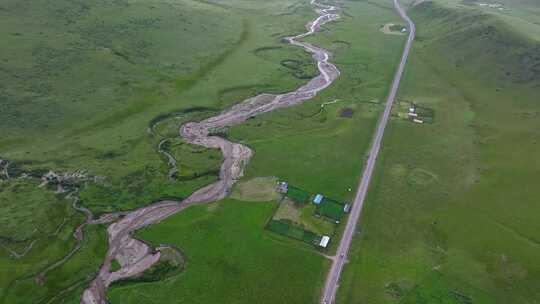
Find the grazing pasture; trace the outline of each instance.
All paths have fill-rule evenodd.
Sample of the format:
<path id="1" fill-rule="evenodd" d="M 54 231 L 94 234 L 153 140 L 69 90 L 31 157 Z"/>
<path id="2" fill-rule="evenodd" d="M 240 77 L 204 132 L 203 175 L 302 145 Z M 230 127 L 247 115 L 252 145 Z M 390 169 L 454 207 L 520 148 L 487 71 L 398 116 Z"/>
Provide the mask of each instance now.
<path id="1" fill-rule="evenodd" d="M 538 139 L 540 127 L 536 114 L 540 109 L 537 96 L 540 79 L 537 69 L 539 44 L 535 36 L 519 30 L 505 18 L 471 5 L 455 5 L 454 1 L 426 1 L 410 9 L 410 14 L 418 28 L 418 35 L 400 94 L 403 100 L 413 100 L 434 110 L 436 117 L 433 124 L 415 125 L 396 117 L 388 127 L 375 178 L 372 183 L 360 225 L 340 287 L 337 303 L 534 303 L 540 299 L 539 286 L 540 281 L 539 194 L 536 182 L 539 178 Z M 516 1 L 515 5 L 526 5 L 527 1 Z M 539 5 L 528 2 L 533 11 Z M 514 1 L 500 1 L 511 6 Z"/>
<path id="2" fill-rule="evenodd" d="M 384 35 L 378 31 L 378 23 L 397 19 L 390 10 L 362 2 L 340 2 L 344 7 L 345 17 L 309 40 L 335 51 L 333 62 L 337 62 L 342 74 L 335 84 L 312 100 L 301 105 L 269 113 L 250 119 L 244 124 L 220 131 L 220 135 L 249 145 L 256 153 L 248 166 L 244 180 L 248 183 L 261 176 L 277 176 L 313 193 L 322 192 L 332 197 L 348 200 L 353 194 L 347 189 L 354 188 L 361 170 L 364 155 L 381 106 L 375 101 L 384 99 L 403 41 L 401 37 Z M 146 229 L 139 234 L 140 238 L 154 242 L 177 243 L 187 256 L 186 270 L 176 278 L 145 285 L 115 287 L 110 292 L 111 303 L 135 303 L 140 300 L 163 302 L 172 299 L 188 299 L 195 303 L 222 302 L 273 302 L 279 293 L 280 301 L 291 303 L 316 303 L 328 263 L 321 257 L 312 258 L 312 246 L 276 234 L 263 229 L 277 207 L 274 203 L 235 202 L 227 200 L 210 206 L 193 208 Z M 355 116 L 346 119 L 339 116 L 342 107 L 354 108 Z M 320 105 L 337 98 L 342 101 L 322 107 Z M 274 277 L 281 273 L 289 279 Z M 151 291 L 152 297 L 143 296 Z M 278 52 L 272 49 L 263 52 Z"/>
<path id="3" fill-rule="evenodd" d="M 80 203 L 97 216 L 109 212 L 133 209 L 163 198 L 182 198 L 214 180 L 221 160 L 217 151 L 196 148 L 179 141 L 175 133 L 182 122 L 207 118 L 226 107 L 260 92 L 279 93 L 289 91 L 306 82 L 316 71 L 309 54 L 281 42 L 282 37 L 305 31 L 305 23 L 316 15 L 307 1 L 206 1 L 178 0 L 163 2 L 137 1 L 62 1 L 35 3 L 8 0 L 0 4 L 0 36 L 7 47 L 0 49 L 0 92 L 2 108 L 0 112 L 0 156 L 13 162 L 18 170 L 36 172 L 71 172 L 81 169 L 99 178 L 100 182 L 85 182 L 80 187 Z M 263 176 L 279 176 L 311 192 L 323 192 L 331 197 L 349 200 L 360 173 L 364 156 L 388 86 L 403 42 L 402 37 L 383 35 L 377 25 L 398 20 L 391 9 L 361 1 L 335 1 L 343 7 L 343 18 L 308 40 L 331 50 L 341 75 L 334 85 L 302 105 L 265 114 L 227 130 L 215 130 L 216 134 L 246 143 L 255 151 L 244 181 Z M 138 237 L 155 245 L 169 244 L 181 250 L 185 258 L 184 268 L 170 271 L 167 265 L 152 270 L 146 282 L 122 282 L 110 290 L 111 303 L 167 302 L 173 299 L 188 299 L 194 303 L 251 302 L 274 303 L 278 294 L 287 303 L 316 302 L 329 263 L 309 246 L 268 232 L 263 228 L 275 208 L 275 203 L 227 200 L 206 206 L 193 207 L 141 232 Z M 77 303 L 83 290 L 99 268 L 107 246 L 104 226 L 86 226 L 81 250 L 36 281 L 37 274 L 60 261 L 74 248 L 73 230 L 85 219 L 69 207 L 70 201 L 56 196 L 55 189 L 35 189 L 35 180 L 0 181 L 2 199 L 24 218 L 30 210 L 15 205 L 19 199 L 36 211 L 31 225 L 26 219 L 9 224 L 17 217 L 0 219 L 10 235 L 20 223 L 25 239 L 38 241 L 22 259 L 11 259 L 8 250 L 0 251 L 0 303 Z M 47 232 L 60 226 L 62 218 L 68 218 L 55 237 L 41 239 L 29 226 L 41 226 Z M 161 149 L 177 159 L 178 171 L 171 179 L 167 156 L 157 150 L 164 139 Z M 1 239 L 2 243 L 20 251 L 28 246 Z M 345 120 L 340 114 L 343 107 L 352 109 L 355 114 Z M 242 193 L 238 199 L 259 197 L 258 193 Z M 13 189 L 18 187 L 29 192 L 24 198 Z M 341 101 L 321 106 L 336 99 Z M 157 277 L 164 280 L 150 282 Z"/>
<path id="4" fill-rule="evenodd" d="M 210 212 L 206 206 L 193 207 L 168 219 L 161 224 L 152 226 L 139 232 L 139 237 L 155 244 L 166 243 L 181 247 L 186 256 L 186 267 L 183 273 L 163 281 L 152 283 L 141 283 L 114 287 L 109 291 L 111 303 L 140 303 L 141 299 L 148 303 L 168 302 L 172 299 L 189 299 L 189 303 L 219 303 L 223 302 L 252 303 L 274 303 L 278 292 L 280 300 L 289 303 L 315 303 L 324 278 L 324 274 L 329 264 L 324 257 L 309 249 L 308 245 L 276 235 L 264 229 L 265 221 L 274 211 L 276 203 L 241 202 L 232 200 L 225 200 L 216 204 Z"/>

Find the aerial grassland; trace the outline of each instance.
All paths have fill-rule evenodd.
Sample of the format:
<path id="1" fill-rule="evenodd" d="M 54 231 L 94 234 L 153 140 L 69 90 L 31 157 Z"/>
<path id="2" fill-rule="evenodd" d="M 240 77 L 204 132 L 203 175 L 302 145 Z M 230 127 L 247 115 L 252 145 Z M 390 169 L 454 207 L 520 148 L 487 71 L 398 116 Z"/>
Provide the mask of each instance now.
<path id="1" fill-rule="evenodd" d="M 182 199 L 196 189 L 215 180 L 221 159 L 219 152 L 191 146 L 178 139 L 176 132 L 182 123 L 211 116 L 228 106 L 261 92 L 279 93 L 292 90 L 311 78 L 317 71 L 310 56 L 297 48 L 283 44 L 281 37 L 305 31 L 305 22 L 316 15 L 307 1 L 234 1 L 226 2 L 180 0 L 165 2 L 83 2 L 62 1 L 30 7 L 24 2 L 11 1 L 0 5 L 1 37 L 10 43 L 8 48 L 0 50 L 2 97 L 0 155 L 11 162 L 9 169 L 12 177 L 28 171 L 31 176 L 51 170 L 60 173 L 82 170 L 96 179 L 81 184 L 75 195 L 96 217 L 107 212 L 133 209 L 163 198 Z M 246 172 L 246 179 L 274 176 L 290 181 L 311 192 L 321 192 L 341 200 L 349 200 L 352 196 L 376 120 L 403 43 L 403 37 L 386 35 L 378 31 L 382 24 L 399 21 L 390 8 L 365 2 L 339 1 L 343 8 L 343 18 L 309 40 L 332 51 L 333 57 L 342 74 L 335 84 L 311 101 L 299 106 L 266 114 L 227 130 L 216 130 L 216 134 L 246 143 L 256 152 Z M 186 258 L 184 272 L 161 281 L 149 283 L 133 282 L 119 283 L 110 290 L 112 303 L 139 303 L 145 290 L 144 302 L 164 302 L 180 298 L 202 303 L 275 302 L 277 294 L 286 303 L 317 302 L 328 262 L 311 247 L 276 235 L 263 229 L 275 210 L 276 203 L 246 201 L 227 200 L 207 206 L 195 207 L 140 232 L 139 237 L 155 245 L 168 244 L 180 249 Z M 82 290 L 93 277 L 105 253 L 106 240 L 103 226 L 87 226 L 82 247 L 70 259 L 39 277 L 41 272 L 62 259 L 76 246 L 72 233 L 84 217 L 70 208 L 72 202 L 48 187 L 38 188 L 39 178 L 5 179 L 0 182 L 0 194 L 14 214 L 2 218 L 2 235 L 11 235 L 17 225 L 34 225 L 47 230 L 39 234 L 25 228 L 25 244 L 2 239 L 3 243 L 21 252 L 35 239 L 35 246 L 21 259 L 13 259 L 7 250 L 1 252 L 0 302 L 62 303 L 78 301 Z M 173 175 L 165 151 L 177 160 L 177 170 Z M 27 220 L 29 210 L 23 206 L 33 207 L 37 216 Z M 60 226 L 60 232 L 49 238 L 47 231 Z"/>
<path id="2" fill-rule="evenodd" d="M 508 24 L 508 20 L 468 5 L 457 6 L 428 1 L 410 8 L 410 15 L 417 24 L 418 34 L 399 97 L 433 109 L 436 117 L 433 124 L 415 124 L 396 117 L 389 126 L 366 206 L 339 292 L 338 303 L 533 303 L 540 299 L 539 286 L 540 282 L 539 193 L 535 184 L 539 177 L 538 149 L 539 123 L 537 117 L 540 107 L 537 102 L 540 75 L 538 71 L 540 46 L 536 38 Z"/>
<path id="3" fill-rule="evenodd" d="M 93 175 L 106 177 L 102 185 L 82 189 L 83 203 L 97 214 L 122 209 L 130 209 L 161 197 L 183 197 L 202 185 L 211 182 L 211 175 L 200 174 L 195 178 L 167 183 L 167 165 L 162 156 L 156 152 L 160 137 L 148 133 L 147 129 L 162 116 L 195 108 L 208 107 L 216 111 L 223 107 L 217 101 L 227 104 L 239 101 L 260 90 L 278 92 L 289 90 L 304 81 L 294 76 L 294 72 L 276 62 L 262 59 L 254 51 L 261 46 L 282 46 L 278 39 L 284 35 L 302 30 L 304 20 L 312 15 L 312 11 L 292 7 L 296 17 L 280 14 L 290 3 L 283 1 L 259 7 L 275 12 L 276 16 L 244 12 L 253 8 L 249 6 L 232 9 L 204 2 L 184 1 L 157 4 L 141 2 L 133 3 L 118 1 L 107 5 L 59 2 L 52 6 L 29 10 L 22 4 L 6 4 L 2 12 L 11 12 L 14 20 L 2 19 L 9 26 L 27 18 L 34 21 L 25 23 L 29 33 L 37 32 L 37 39 L 22 39 L 6 26 L 4 35 L 14 40 L 9 43 L 20 50 L 3 50 L 6 64 L 3 84 L 6 98 L 12 95 L 2 112 L 3 134 L 0 144 L 2 156 L 25 170 L 52 169 L 60 171 L 88 170 Z M 69 41 L 54 46 L 62 50 L 73 48 L 74 56 L 86 56 L 69 61 L 71 57 L 54 53 L 43 59 L 48 65 L 31 64 L 45 43 L 52 43 L 49 36 L 60 37 Z M 43 33 L 40 21 L 66 23 L 73 27 L 73 35 L 59 35 L 53 26 L 47 27 L 51 33 Z M 293 60 L 311 61 L 308 55 L 293 48 L 283 47 L 285 54 L 290 50 Z M 114 204 L 100 205 L 103 197 L 108 197 L 112 193 L 118 193 Z M 44 92 L 28 87 L 36 83 L 50 89 Z M 57 12 L 66 10 L 77 17 L 63 16 L 55 18 Z M 138 191 L 129 196 L 121 194 L 126 187 Z M 16 14 L 25 10 L 37 15 Z M 24 101 L 21 96 L 26 96 L 34 105 Z M 15 59 L 9 58 L 15 53 L 21 54 Z M 235 92 L 234 96 L 227 96 L 226 92 Z M 139 184 L 149 184 L 144 190 Z"/>
<path id="4" fill-rule="evenodd" d="M 385 95 L 404 41 L 402 37 L 386 35 L 378 30 L 383 23 L 399 21 L 391 9 L 374 6 L 367 3 L 345 1 L 340 3 L 343 7 L 343 19 L 328 26 L 309 41 L 334 51 L 332 61 L 337 64 L 342 73 L 339 79 L 319 96 L 301 105 L 261 115 L 249 120 L 244 124 L 225 130 L 219 130 L 219 134 L 248 145 L 254 150 L 255 154 L 246 171 L 245 184 L 258 177 L 275 176 L 314 193 L 322 192 L 337 199 L 350 200 L 358 179 L 367 147 Z M 112 286 L 109 295 L 112 303 L 137 303 L 143 297 L 148 303 L 170 301 L 187 298 L 194 303 L 250 303 L 255 301 L 265 303 L 279 301 L 285 303 L 317 303 L 328 264 L 324 257 L 314 253 L 313 247 L 275 234 L 263 229 L 277 207 L 275 202 L 253 202 L 246 198 L 244 202 L 228 200 L 207 206 L 196 207 L 141 231 L 139 237 L 154 244 L 170 244 L 183 249 L 187 262 L 185 273 L 161 282 Z M 278 63 L 289 59 L 292 54 L 280 55 L 284 50 L 268 46 L 260 46 L 255 53 L 266 58 L 276 58 Z M 350 119 L 341 115 L 343 109 L 352 109 L 354 113 Z M 234 198 L 242 198 L 242 190 L 233 190 Z"/>
<path id="5" fill-rule="evenodd" d="M 138 283 L 113 287 L 110 292 L 109 298 L 112 303 L 155 303 L 169 302 L 175 299 L 184 299 L 192 303 L 274 303 L 278 298 L 289 303 L 316 303 L 318 295 L 318 291 L 322 285 L 327 263 L 325 259 L 314 251 L 269 233 L 264 228 L 267 219 L 273 213 L 275 204 L 226 200 L 212 205 L 191 208 L 169 219 L 163 223 L 141 231 L 139 235 L 142 239 L 150 240 L 156 244 L 169 244 L 179 246 L 185 255 L 187 263 L 184 273 L 167 280 L 153 283 Z"/>
<path id="6" fill-rule="evenodd" d="M 387 85 L 391 80 L 394 65 L 399 59 L 399 52 L 404 41 L 401 37 L 384 35 L 378 31 L 379 27 L 387 21 L 397 20 L 391 9 L 384 9 L 361 2 L 336 2 L 343 5 L 343 16 L 341 20 L 329 26 L 327 30 L 307 39 L 332 51 L 334 55 L 333 61 L 341 71 L 341 76 L 333 85 L 311 101 L 293 108 L 280 110 L 256 117 L 241 125 L 230 129 L 227 134 L 236 141 L 241 141 L 254 149 L 255 154 L 246 172 L 248 177 L 263 176 L 276 176 L 311 193 L 323 192 L 328 196 L 343 200 L 351 199 L 353 194 L 349 189 L 356 186 L 372 131 L 379 114 Z M 351 118 L 342 117 L 341 112 L 345 109 L 351 109 L 354 113 Z"/>
<path id="7" fill-rule="evenodd" d="M 158 144 L 184 121 L 206 117 L 224 107 L 217 102 L 232 103 L 231 96 L 219 98 L 221 93 L 238 86 L 246 88 L 234 98 L 244 98 L 261 88 L 278 92 L 290 89 L 303 82 L 278 62 L 262 60 L 252 51 L 262 46 L 280 45 L 279 36 L 303 30 L 305 20 L 312 16 L 312 11 L 289 7 L 295 15 L 270 16 L 260 12 L 267 9 L 280 14 L 287 1 L 276 1 L 248 14 L 254 8 L 231 9 L 210 3 L 191 1 L 156 2 L 98 1 L 83 2 L 63 1 L 31 5 L 25 2 L 11 1 L 0 4 L 1 39 L 8 42 L 0 51 L 2 66 L 0 71 L 2 99 L 0 150 L 1 159 L 8 160 L 7 175 L 1 174 L 0 189 L 4 211 L 0 222 L 2 240 L 0 302 L 9 303 L 19 300 L 26 303 L 55 302 L 79 298 L 82 289 L 94 275 L 104 255 L 106 244 L 104 226 L 86 227 L 82 247 L 62 263 L 67 255 L 77 247 L 73 235 L 74 229 L 84 221 L 83 216 L 71 208 L 73 200 L 49 186 L 39 188 L 40 176 L 51 170 L 60 174 L 81 170 L 97 179 L 79 184 L 75 196 L 97 216 L 105 212 L 130 209 L 166 197 L 182 198 L 199 187 L 214 180 L 221 160 L 217 151 L 195 149 L 172 139 L 168 149 L 178 160 L 180 171 L 171 180 L 166 157 L 158 152 Z M 291 49 L 291 58 L 307 62 L 312 59 L 306 54 Z M 45 275 L 38 275 L 53 266 Z"/>

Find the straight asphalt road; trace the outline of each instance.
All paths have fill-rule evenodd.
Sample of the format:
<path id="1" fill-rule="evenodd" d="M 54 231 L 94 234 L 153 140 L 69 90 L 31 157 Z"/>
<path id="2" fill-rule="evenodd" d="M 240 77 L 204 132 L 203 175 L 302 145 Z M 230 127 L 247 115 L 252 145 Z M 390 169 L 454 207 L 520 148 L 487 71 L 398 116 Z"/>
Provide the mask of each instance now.
<path id="1" fill-rule="evenodd" d="M 404 70 L 416 33 L 416 29 L 415 25 L 401 6 L 398 0 L 394 0 L 394 7 L 403 20 L 408 23 L 409 31 L 409 35 L 402 56 L 400 63 L 395 75 L 386 103 L 385 109 L 376 129 L 374 139 L 355 198 L 351 212 L 330 270 L 327 276 L 326 282 L 321 299 L 321 303 L 326 304 L 334 303 L 341 273 L 344 265 L 347 259 L 347 254 L 356 229 L 357 222 L 360 216 L 379 151 L 384 132 L 390 116 L 392 107 L 397 93 Z"/>

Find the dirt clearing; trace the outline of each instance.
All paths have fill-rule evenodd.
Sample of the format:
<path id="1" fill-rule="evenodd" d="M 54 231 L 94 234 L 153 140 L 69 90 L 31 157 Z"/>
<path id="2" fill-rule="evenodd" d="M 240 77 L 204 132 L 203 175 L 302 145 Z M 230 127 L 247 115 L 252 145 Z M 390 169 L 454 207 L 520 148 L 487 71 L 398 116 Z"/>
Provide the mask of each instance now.
<path id="1" fill-rule="evenodd" d="M 234 199 L 245 201 L 265 202 L 278 200 L 280 198 L 280 194 L 276 191 L 276 187 L 278 180 L 276 177 L 257 177 L 250 180 L 238 183 L 236 187 L 234 188 L 230 197 Z"/>
<path id="2" fill-rule="evenodd" d="M 380 31 L 386 34 L 393 35 L 405 35 L 407 31 L 403 32 L 402 33 L 402 29 L 406 29 L 403 26 L 394 24 L 395 23 L 387 23 L 380 27 Z"/>

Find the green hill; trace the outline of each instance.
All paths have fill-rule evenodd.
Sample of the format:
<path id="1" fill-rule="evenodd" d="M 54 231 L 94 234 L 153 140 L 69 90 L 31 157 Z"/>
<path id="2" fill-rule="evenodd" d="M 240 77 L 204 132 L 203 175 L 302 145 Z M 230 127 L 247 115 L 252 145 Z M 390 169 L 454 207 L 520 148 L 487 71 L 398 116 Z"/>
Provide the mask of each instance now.
<path id="1" fill-rule="evenodd" d="M 415 125 L 396 118 L 388 127 L 376 173 L 360 225 L 360 235 L 355 242 L 339 293 L 339 303 L 533 303 L 539 301 L 540 268 L 537 262 L 540 258 L 540 208 L 538 202 L 540 195 L 536 182 L 540 177 L 539 147 L 540 129 L 538 96 L 540 85 L 540 44 L 534 33 L 534 23 L 524 27 L 519 23 L 536 18 L 518 8 L 527 6 L 538 10 L 538 3 L 502 1 L 510 10 L 505 13 L 491 12 L 472 1 L 426 1 L 408 9 L 418 28 L 418 34 L 399 97 L 433 109 L 437 118 L 433 124 Z M 411 179 L 419 169 L 435 178 L 428 184 L 411 183 Z"/>

